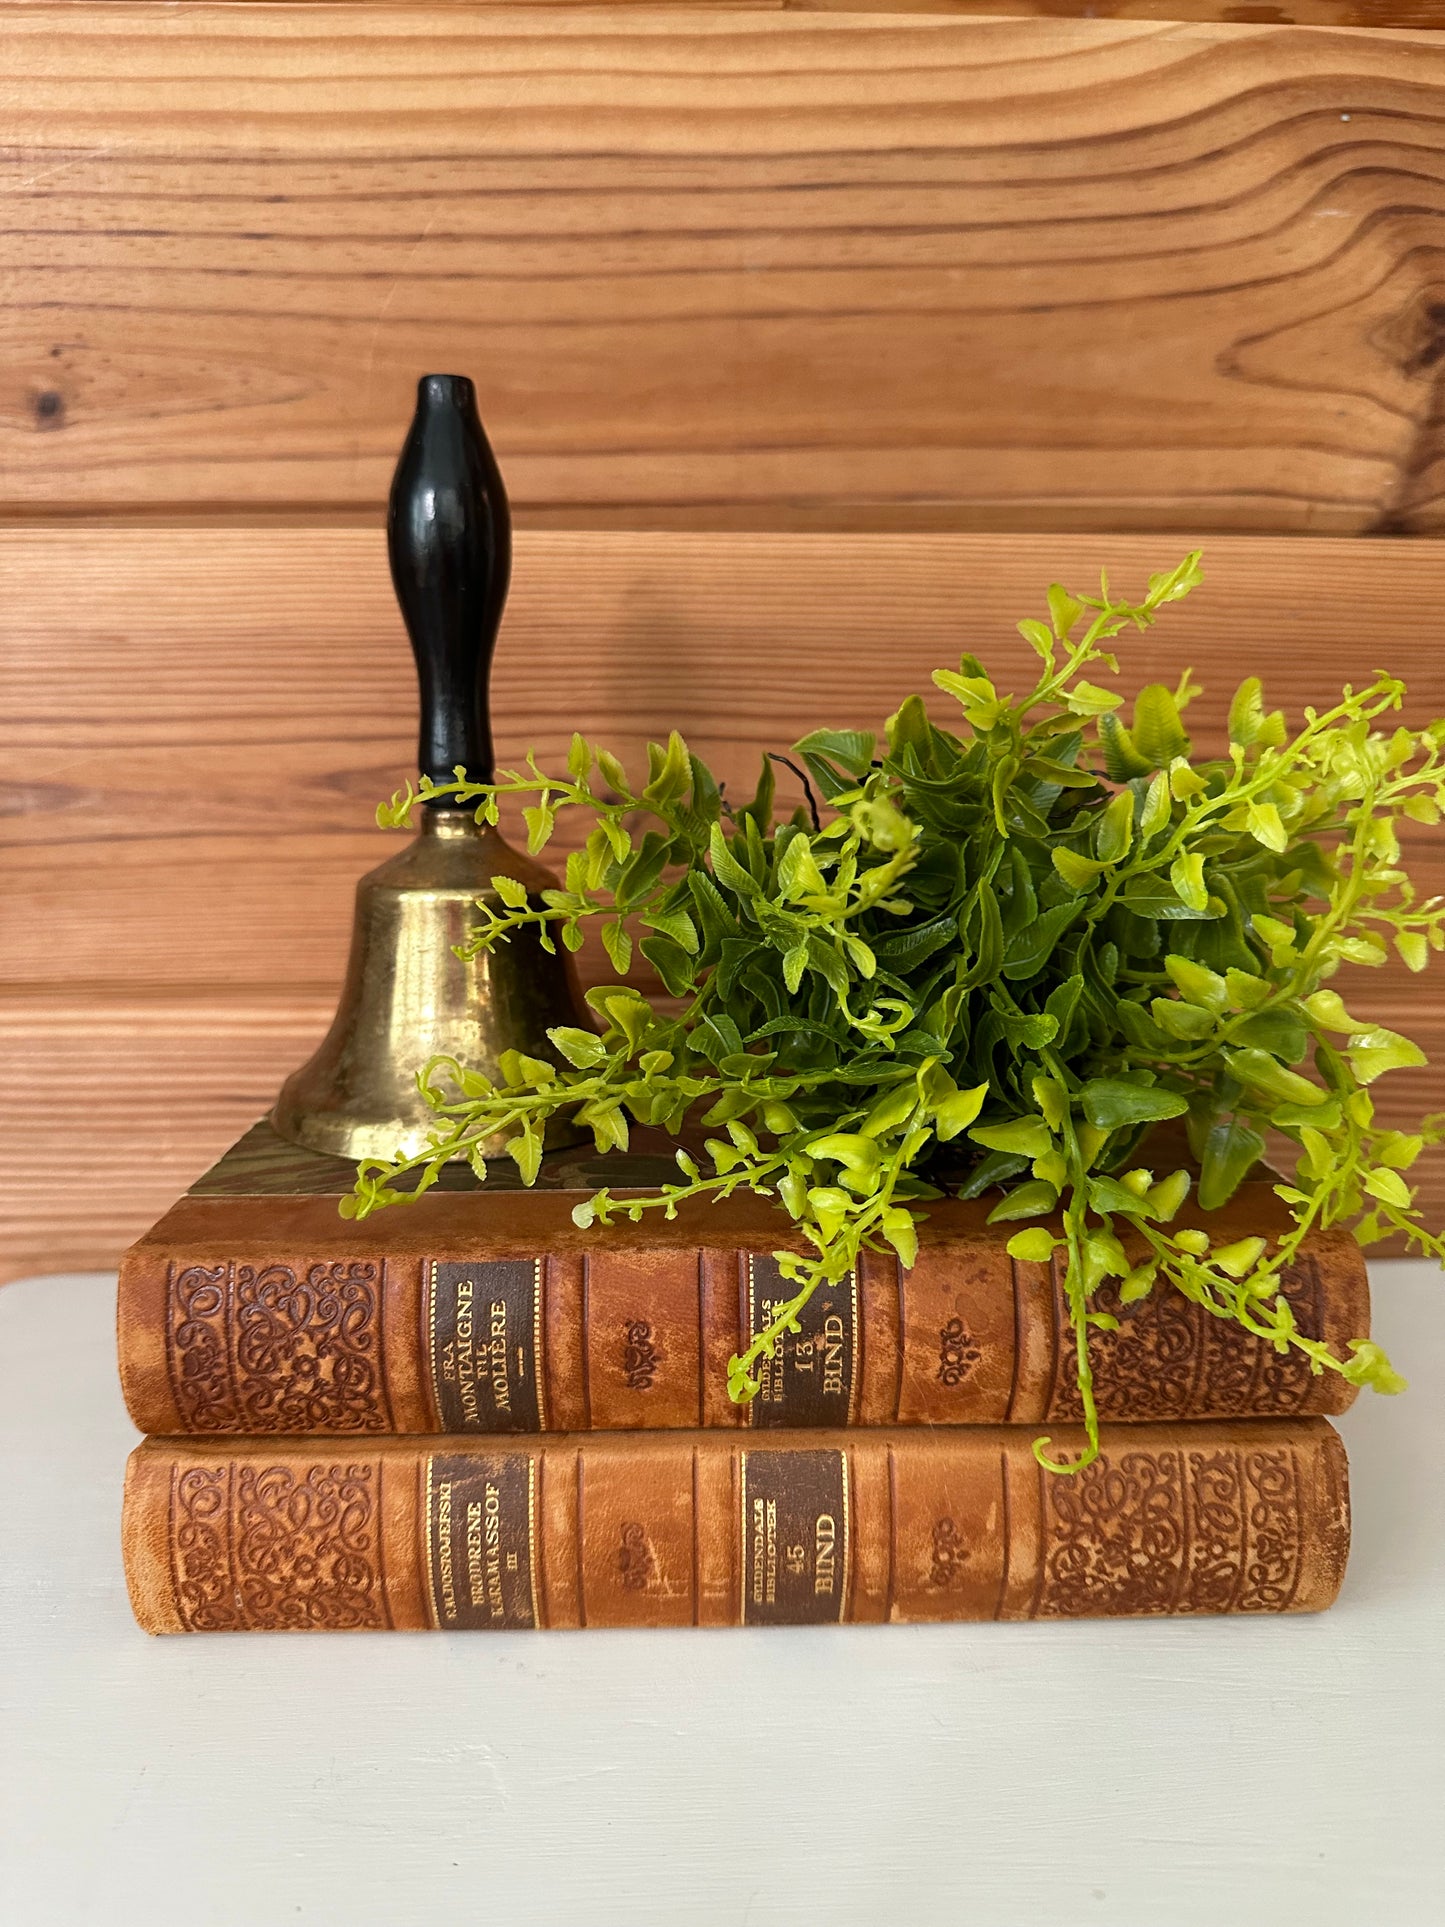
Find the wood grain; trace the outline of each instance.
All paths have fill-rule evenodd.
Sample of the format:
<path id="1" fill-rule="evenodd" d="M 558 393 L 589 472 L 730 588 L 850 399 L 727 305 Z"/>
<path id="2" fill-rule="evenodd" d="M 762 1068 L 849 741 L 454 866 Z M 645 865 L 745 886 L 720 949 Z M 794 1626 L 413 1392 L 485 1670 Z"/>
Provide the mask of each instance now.
<path id="1" fill-rule="evenodd" d="M 854 0 L 689 0 L 693 8 L 731 12 L 867 12 L 871 14 L 938 14 L 952 17 L 1166 21 L 1262 25 L 1438 31 L 1445 27 L 1445 9 L 1440 0 L 1292 0 L 1286 5 L 1265 4 L 1263 0 L 870 0 L 865 10 Z M 609 11 L 618 13 L 663 7 L 676 11 L 681 0 L 610 0 Z M 597 0 L 526 0 L 529 8 L 557 9 L 597 5 Z M 409 7 L 414 0 L 366 0 L 367 5 Z M 12 4 L 69 5 L 72 0 L 12 0 Z M 286 0 L 289 5 L 329 6 L 337 0 Z M 472 0 L 475 5 L 507 4 L 509 0 Z"/>
<path id="2" fill-rule="evenodd" d="M 0 1163 L 0 1273 L 105 1264 L 255 1116 L 325 1028 L 345 954 L 353 878 L 396 844 L 368 825 L 374 803 L 404 777 L 412 756 L 413 678 L 377 531 L 48 527 L 0 530 Z M 1021 676 L 1031 660 L 1011 628 L 1054 575 L 1082 585 L 1104 564 L 1125 585 L 1172 558 L 1180 544 L 1146 538 L 534 533 L 521 535 L 495 682 L 501 754 L 560 762 L 574 726 L 635 756 L 645 739 L 678 725 L 735 786 L 751 785 L 759 745 L 783 746 L 821 720 L 871 727 L 965 645 Z M 1431 614 L 1445 602 L 1445 543 L 1217 537 L 1206 545 L 1206 587 L 1125 652 L 1125 682 L 1136 685 L 1194 662 L 1209 692 L 1191 714 L 1201 742 L 1218 741 L 1227 691 L 1253 670 L 1292 712 L 1378 664 L 1408 678 L 1414 718 L 1445 712 L 1445 675 Z M 1407 1030 L 1445 1065 L 1445 1002 L 1432 980 L 1359 972 L 1350 1002 Z M 1397 1115 L 1445 1106 L 1445 1078 L 1436 1069 L 1391 1080 Z M 1411 852 L 1422 874 L 1445 887 L 1438 843 Z M 1430 1173 L 1427 1196 L 1445 1217 L 1445 1174 Z"/>
<path id="3" fill-rule="evenodd" d="M 22 1275 L 114 1267 L 122 1250 L 272 1102 L 282 1077 L 309 1054 L 329 1023 L 334 996 L 288 991 L 128 993 L 102 983 L 54 992 L 0 990 L 0 1274 L 0 1284 Z"/>
<path id="4" fill-rule="evenodd" d="M 270 7 L 143 9 L 119 5 L 0 9 L 7 72 L 0 107 L 5 220 L 0 235 L 0 512 L 335 513 L 378 509 L 419 371 L 449 366 L 473 373 L 523 520 L 571 527 L 1433 529 L 1443 517 L 1438 391 L 1445 344 L 1445 49 L 1433 35 L 1288 27 L 707 10 Z"/>

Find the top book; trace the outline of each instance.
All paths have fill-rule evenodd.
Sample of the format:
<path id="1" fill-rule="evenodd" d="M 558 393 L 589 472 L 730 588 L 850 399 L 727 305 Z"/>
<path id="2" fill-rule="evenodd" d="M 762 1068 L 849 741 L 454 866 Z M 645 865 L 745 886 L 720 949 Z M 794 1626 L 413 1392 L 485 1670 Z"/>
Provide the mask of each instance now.
<path id="1" fill-rule="evenodd" d="M 840 1287 L 817 1291 L 745 1407 L 729 1401 L 726 1365 L 790 1294 L 772 1253 L 800 1245 L 782 1213 L 751 1195 L 681 1207 L 677 1218 L 580 1231 L 571 1207 L 604 1184 L 616 1194 L 653 1189 L 676 1175 L 670 1139 L 640 1131 L 627 1155 L 550 1152 L 532 1189 L 506 1164 L 480 1185 L 465 1166 L 448 1167 L 433 1191 L 358 1223 L 338 1215 L 355 1167 L 290 1145 L 258 1124 L 124 1255 L 117 1314 L 122 1383 L 131 1417 L 144 1432 L 224 1435 L 488 1434 L 707 1426 L 740 1428 L 1065 1423 L 1081 1418 L 1073 1338 L 1055 1268 L 1011 1259 L 1004 1248 L 1013 1226 L 988 1227 L 986 1205 L 947 1198 L 929 1206 L 916 1264 L 906 1272 L 891 1253 L 870 1254 Z M 1355 1392 L 1337 1373 L 1315 1376 L 1299 1353 L 1280 1354 L 1170 1288 L 1127 1307 L 1108 1286 L 1092 1302 L 1119 1318 L 1119 1329 L 1091 1334 L 1095 1397 L 1104 1420 L 1145 1421 L 1338 1414 Z M 1340 1349 L 1369 1330 L 1364 1256 L 1347 1232 L 1313 1236 L 1283 1281 L 1300 1329 Z M 1210 1228 L 1240 1236 L 1282 1229 L 1285 1216 L 1268 1183 L 1247 1182 Z"/>

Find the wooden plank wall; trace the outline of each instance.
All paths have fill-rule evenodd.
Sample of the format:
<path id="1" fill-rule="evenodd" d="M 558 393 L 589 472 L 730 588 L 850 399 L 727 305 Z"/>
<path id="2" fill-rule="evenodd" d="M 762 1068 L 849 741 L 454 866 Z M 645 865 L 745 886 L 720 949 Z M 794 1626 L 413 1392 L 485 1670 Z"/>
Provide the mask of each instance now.
<path id="1" fill-rule="evenodd" d="M 1445 364 L 1445 43 L 1420 33 L 796 10 L 139 6 L 0 6 L 0 1170 L 0 1276 L 113 1261 L 120 1247 L 256 1113 L 326 1024 L 347 935 L 352 879 L 390 847 L 369 817 L 410 761 L 411 668 L 385 579 L 381 505 L 419 371 L 448 366 L 476 375 L 522 531 L 496 686 L 502 754 L 558 753 L 574 725 L 628 750 L 675 724 L 740 785 L 757 755 L 822 720 L 874 723 L 963 645 L 1010 658 L 1013 625 L 1053 575 L 1137 577 L 1203 539 L 1210 586 L 1129 658 L 1133 683 L 1193 661 L 1216 693 L 1261 667 L 1292 708 L 1382 664 L 1410 677 L 1417 715 L 1445 711 L 1436 629 L 1445 585 L 1436 388 Z M 1353 995 L 1445 1051 L 1445 1006 L 1430 984 L 1383 974 Z M 1413 1079 L 1420 1105 L 1445 1102 L 1434 1072 Z"/>
<path id="2" fill-rule="evenodd" d="M 6 221 L 0 239 L 0 416 L 6 423 L 3 504 L 10 513 L 376 513 L 418 369 L 457 365 L 473 371 L 523 520 L 560 526 L 1428 531 L 1440 526 L 1445 45 L 1430 35 L 1157 23 L 661 10 L 113 6 L 3 9 Z"/>

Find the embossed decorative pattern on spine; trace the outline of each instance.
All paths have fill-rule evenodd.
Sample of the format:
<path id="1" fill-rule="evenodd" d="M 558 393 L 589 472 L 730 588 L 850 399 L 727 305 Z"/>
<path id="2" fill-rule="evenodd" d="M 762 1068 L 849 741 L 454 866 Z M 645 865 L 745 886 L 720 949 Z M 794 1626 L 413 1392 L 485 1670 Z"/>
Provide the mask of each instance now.
<path id="1" fill-rule="evenodd" d="M 1118 1331 L 1094 1330 L 1089 1341 L 1096 1401 L 1101 1418 L 1122 1420 L 1249 1416 L 1291 1416 L 1317 1409 L 1321 1387 L 1301 1352 L 1277 1353 L 1228 1320 L 1218 1318 L 1174 1292 L 1158 1289 L 1136 1307 L 1119 1303 L 1117 1282 L 1109 1281 L 1096 1296 L 1094 1308 L 1114 1314 L 1120 1322 Z M 1324 1317 L 1319 1266 L 1307 1254 L 1284 1274 L 1283 1291 L 1302 1333 L 1312 1338 L 1324 1335 Z M 1067 1314 L 1059 1316 L 1060 1363 L 1056 1384 L 1045 1417 L 1078 1423 L 1082 1412 L 1076 1374 L 1076 1340 Z M 1055 1268 L 1056 1301 L 1062 1308 L 1062 1288 Z"/>
<path id="2" fill-rule="evenodd" d="M 171 1536 L 174 1597 L 182 1626 L 191 1631 L 288 1630 L 380 1630 L 390 1625 L 381 1571 L 378 1515 L 381 1463 L 311 1464 L 302 1469 L 241 1460 L 211 1468 L 176 1469 L 171 1496 Z"/>
<path id="3" fill-rule="evenodd" d="M 228 1262 L 212 1267 L 170 1265 L 167 1292 L 167 1363 L 174 1397 L 185 1428 L 194 1432 L 262 1434 L 383 1432 L 392 1429 L 381 1341 L 382 1263 L 353 1259 L 315 1262 L 295 1267 Z"/>
<path id="4" fill-rule="evenodd" d="M 1034 1616 L 1043 1618 L 1288 1610 L 1299 1582 L 1301 1553 L 1299 1468 L 1292 1448 L 1273 1450 L 1121 1451 L 1106 1455 L 1080 1475 L 1062 1479 L 1039 1471 L 1041 1512 L 1045 1538 Z"/>

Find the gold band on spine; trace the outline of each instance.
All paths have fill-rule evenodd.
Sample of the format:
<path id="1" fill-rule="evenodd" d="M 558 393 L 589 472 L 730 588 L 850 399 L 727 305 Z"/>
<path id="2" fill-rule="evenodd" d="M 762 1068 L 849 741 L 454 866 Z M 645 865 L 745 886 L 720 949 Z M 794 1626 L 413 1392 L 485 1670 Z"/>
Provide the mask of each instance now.
<path id="1" fill-rule="evenodd" d="M 842 1581 L 839 1588 L 838 1623 L 844 1623 L 848 1615 L 848 1606 L 851 1596 L 852 1572 L 851 1493 L 849 1452 L 843 1449 L 840 1454 L 844 1547 Z"/>
<path id="2" fill-rule="evenodd" d="M 859 1363 L 862 1347 L 860 1321 L 858 1268 L 854 1266 L 849 1273 L 850 1307 L 851 1330 L 850 1335 L 851 1352 L 849 1389 L 846 1422 L 850 1426 L 856 1424 Z M 847 1472 L 845 1459 L 844 1486 L 846 1507 L 847 1485 Z"/>
<path id="3" fill-rule="evenodd" d="M 538 1431 L 547 1431 L 546 1392 L 543 1340 L 543 1298 L 544 1258 L 539 1255 L 534 1259 L 533 1321 L 533 1369 L 535 1377 L 538 1418 Z M 534 1610 L 535 1606 L 535 1585 L 534 1581 Z"/>
<path id="4" fill-rule="evenodd" d="M 434 1425 L 439 1431 L 443 1425 L 439 1390 L 436 1379 L 436 1262 L 433 1258 L 423 1263 L 424 1321 L 427 1336 L 425 1368 L 432 1404 Z M 430 1461 L 428 1467 L 428 1499 L 430 1499 Z"/>
<path id="5" fill-rule="evenodd" d="M 747 1486 L 748 1452 L 744 1448 L 740 1454 L 740 1554 L 738 1562 L 739 1578 L 739 1607 L 738 1624 L 746 1625 L 747 1602 L 750 1568 L 750 1540 Z M 749 1276 L 751 1281 L 751 1259 L 749 1259 Z"/>
<path id="6" fill-rule="evenodd" d="M 528 1539 L 532 1626 L 536 1629 L 540 1629 L 538 1571 L 538 1539 L 536 1525 L 537 1458 L 534 1452 L 528 1454 Z"/>

